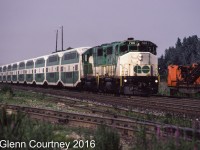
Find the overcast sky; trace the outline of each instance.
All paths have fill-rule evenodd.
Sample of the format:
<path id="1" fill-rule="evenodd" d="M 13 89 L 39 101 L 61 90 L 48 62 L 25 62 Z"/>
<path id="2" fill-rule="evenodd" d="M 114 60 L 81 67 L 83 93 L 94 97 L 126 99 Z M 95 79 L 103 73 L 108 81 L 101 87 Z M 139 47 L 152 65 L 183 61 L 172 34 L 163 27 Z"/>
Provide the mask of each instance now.
<path id="1" fill-rule="evenodd" d="M 0 0 L 0 65 L 48 54 L 55 50 L 55 44 L 56 30 L 59 30 L 59 42 L 58 48 L 61 49 L 60 26 L 64 25 L 64 48 L 70 47 L 93 46 L 116 41 L 124 40 L 130 37 L 140 40 L 148 40 L 154 42 L 158 47 L 158 56 L 164 53 L 164 50 L 170 46 L 174 46 L 179 36 L 182 39 L 189 36 L 196 35 L 200 37 L 200 0 Z"/>

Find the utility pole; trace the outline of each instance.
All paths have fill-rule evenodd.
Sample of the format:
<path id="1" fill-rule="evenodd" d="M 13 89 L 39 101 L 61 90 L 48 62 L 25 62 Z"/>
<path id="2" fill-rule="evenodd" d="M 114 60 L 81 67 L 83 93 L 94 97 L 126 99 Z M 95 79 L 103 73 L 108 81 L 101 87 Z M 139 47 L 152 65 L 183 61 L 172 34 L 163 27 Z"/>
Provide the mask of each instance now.
<path id="1" fill-rule="evenodd" d="M 62 37 L 62 52 L 63 50 L 63 26 L 61 27 Z"/>
<path id="2" fill-rule="evenodd" d="M 56 51 L 57 53 L 57 48 L 58 36 L 58 29 L 56 32 Z"/>

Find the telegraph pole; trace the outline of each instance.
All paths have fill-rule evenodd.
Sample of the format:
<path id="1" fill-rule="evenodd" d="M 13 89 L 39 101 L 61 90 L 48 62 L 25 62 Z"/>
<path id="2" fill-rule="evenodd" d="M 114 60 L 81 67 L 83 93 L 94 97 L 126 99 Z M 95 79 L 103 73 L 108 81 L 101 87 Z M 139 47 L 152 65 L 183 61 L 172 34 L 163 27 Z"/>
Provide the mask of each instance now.
<path id="1" fill-rule="evenodd" d="M 57 53 L 57 48 L 58 36 L 58 29 L 56 32 L 56 51 Z"/>
<path id="2" fill-rule="evenodd" d="M 61 39 L 62 37 L 62 52 L 63 50 L 63 25 L 61 28 L 62 35 Z"/>

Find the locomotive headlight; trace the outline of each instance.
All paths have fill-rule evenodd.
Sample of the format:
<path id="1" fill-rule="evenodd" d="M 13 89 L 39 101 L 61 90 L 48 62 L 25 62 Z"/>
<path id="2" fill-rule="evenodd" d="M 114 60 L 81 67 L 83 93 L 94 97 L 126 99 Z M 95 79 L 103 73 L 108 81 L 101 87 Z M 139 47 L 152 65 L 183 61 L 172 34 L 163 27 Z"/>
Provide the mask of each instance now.
<path id="1" fill-rule="evenodd" d="M 143 60 L 143 55 L 141 54 L 138 55 L 138 60 L 141 61 Z"/>
<path id="2" fill-rule="evenodd" d="M 158 80 L 155 80 L 155 83 L 158 83 Z"/>
<path id="3" fill-rule="evenodd" d="M 127 82 L 127 79 L 124 79 L 124 82 Z"/>

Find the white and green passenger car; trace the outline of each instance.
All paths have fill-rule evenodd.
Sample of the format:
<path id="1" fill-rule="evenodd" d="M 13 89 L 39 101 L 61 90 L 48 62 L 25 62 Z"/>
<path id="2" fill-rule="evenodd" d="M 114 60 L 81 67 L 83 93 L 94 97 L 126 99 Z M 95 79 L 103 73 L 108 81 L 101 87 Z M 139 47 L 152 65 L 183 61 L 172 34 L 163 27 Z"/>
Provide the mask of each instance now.
<path id="1" fill-rule="evenodd" d="M 56 52 L 49 55 L 47 55 L 35 58 L 9 64 L 0 66 L 0 82 L 9 83 L 27 84 L 46 85 L 61 85 L 67 87 L 75 87 L 81 82 L 80 78 L 83 73 L 82 64 L 82 53 L 84 53 L 90 47 L 79 47 L 81 48 L 76 48 L 68 50 Z"/>

